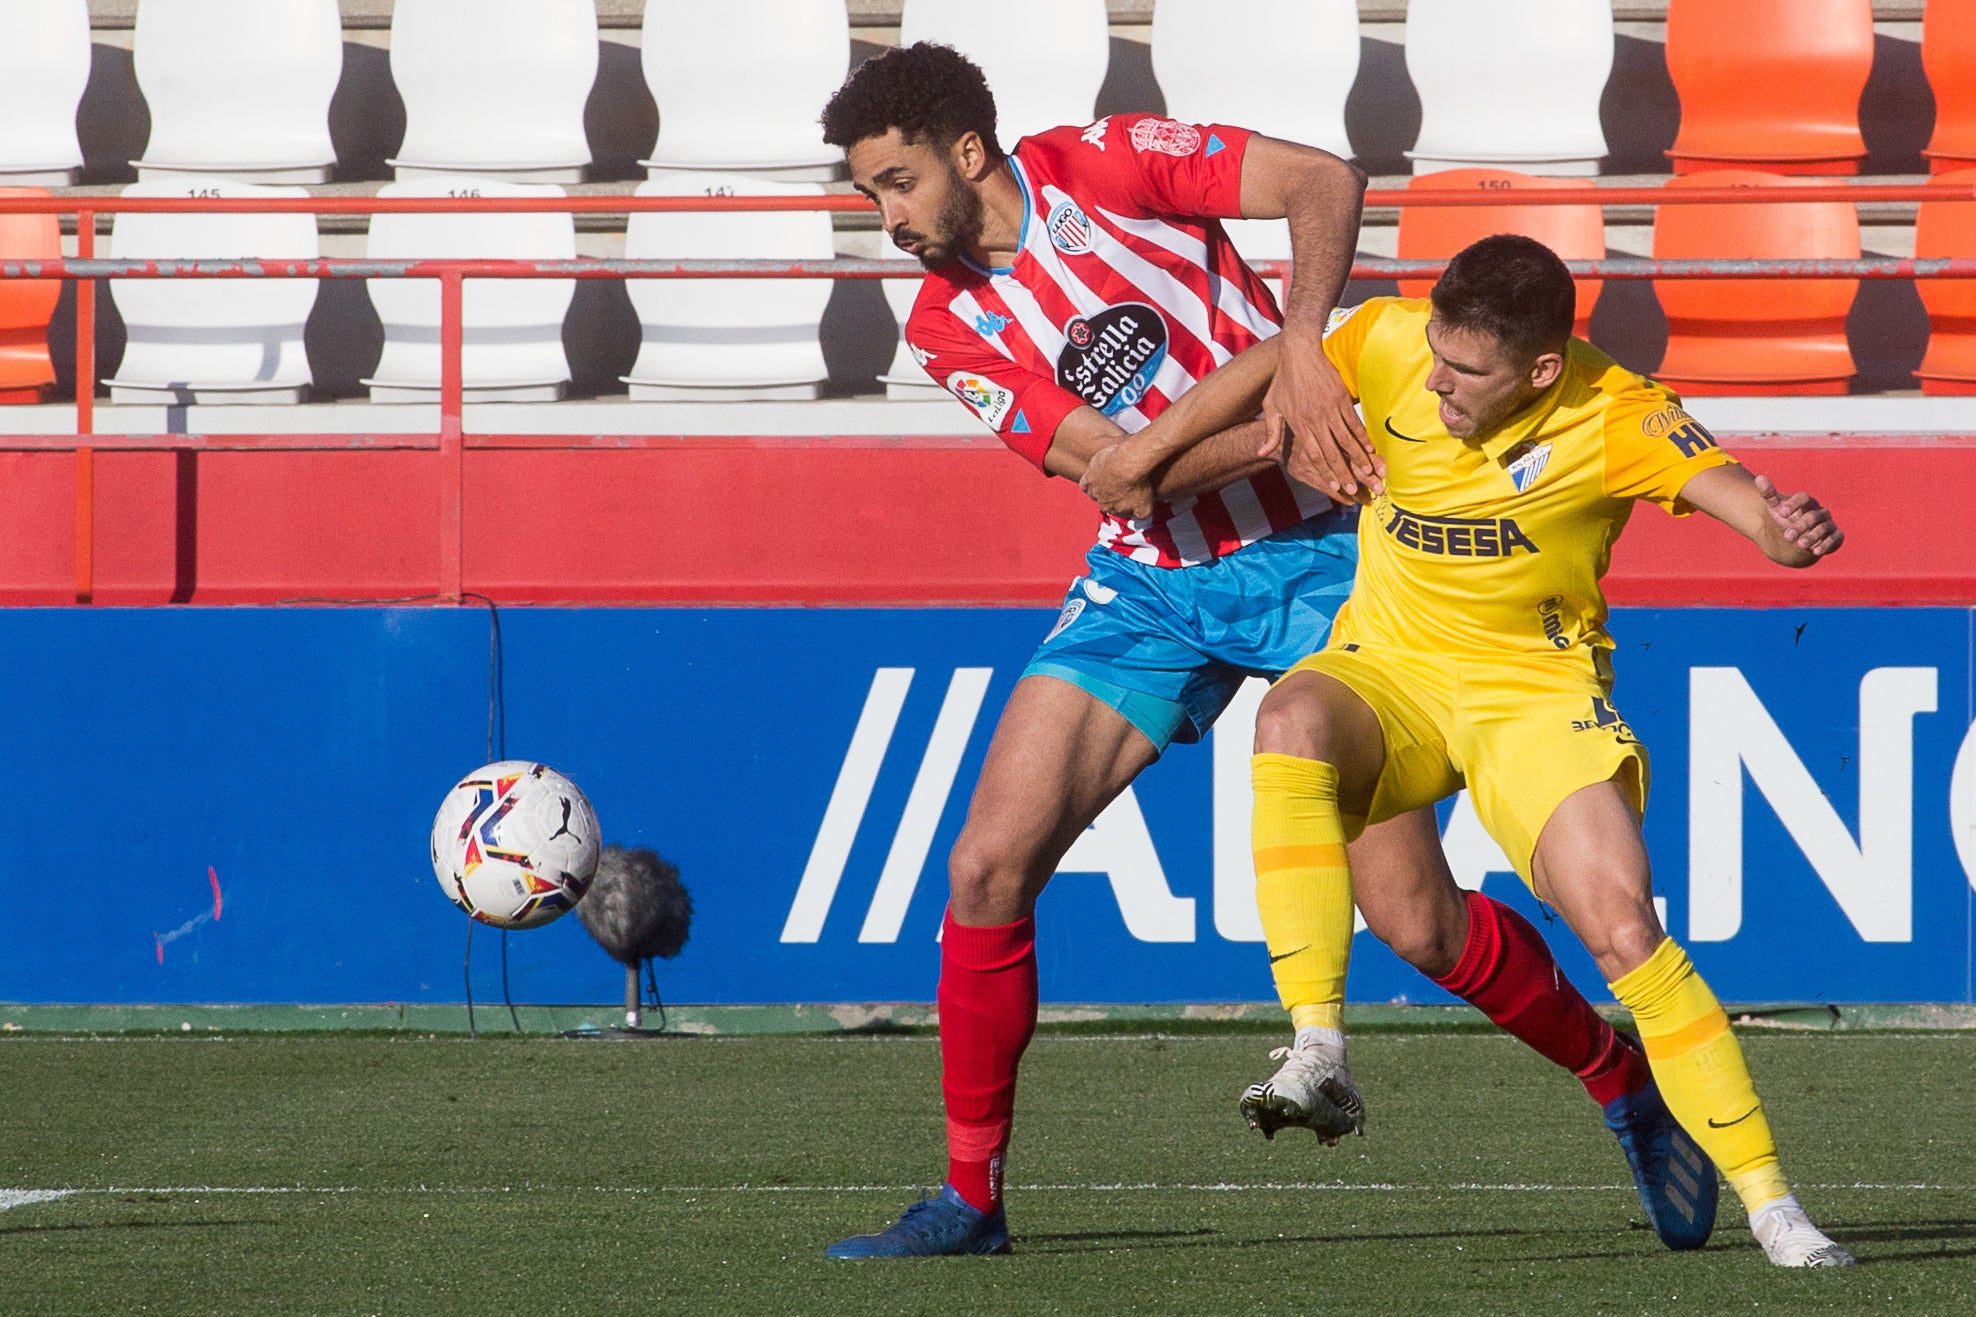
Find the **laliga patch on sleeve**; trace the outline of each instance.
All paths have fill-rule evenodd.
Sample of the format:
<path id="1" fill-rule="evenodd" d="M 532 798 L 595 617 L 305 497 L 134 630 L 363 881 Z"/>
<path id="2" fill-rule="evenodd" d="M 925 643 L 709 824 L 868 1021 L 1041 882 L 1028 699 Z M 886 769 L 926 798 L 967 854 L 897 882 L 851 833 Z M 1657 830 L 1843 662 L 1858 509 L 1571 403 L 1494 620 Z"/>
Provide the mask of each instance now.
<path id="1" fill-rule="evenodd" d="M 1011 391 L 982 376 L 961 372 L 954 372 L 947 377 L 945 386 L 992 428 L 999 431 L 1014 402 L 1014 396 Z"/>
<path id="2" fill-rule="evenodd" d="M 1131 131 L 1131 143 L 1140 152 L 1154 152 L 1179 157 L 1194 154 L 1200 147 L 1201 135 L 1198 129 L 1191 125 L 1167 118 L 1150 117 L 1134 122 Z"/>
<path id="3" fill-rule="evenodd" d="M 1333 332 L 1340 328 L 1361 308 L 1362 303 L 1347 307 L 1336 307 L 1329 313 L 1323 333 L 1324 338 L 1330 337 Z"/>

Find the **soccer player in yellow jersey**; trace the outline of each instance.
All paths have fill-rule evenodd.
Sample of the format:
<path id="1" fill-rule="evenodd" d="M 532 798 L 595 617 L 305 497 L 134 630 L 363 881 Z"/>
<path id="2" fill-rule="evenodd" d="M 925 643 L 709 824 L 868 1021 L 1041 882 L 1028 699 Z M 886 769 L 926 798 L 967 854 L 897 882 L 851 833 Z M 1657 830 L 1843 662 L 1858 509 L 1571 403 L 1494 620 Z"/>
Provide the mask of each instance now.
<path id="1" fill-rule="evenodd" d="M 1648 755 L 1613 702 L 1612 648 L 1600 578 L 1635 502 L 1649 500 L 1678 516 L 1698 509 L 1732 526 L 1780 565 L 1810 567 L 1844 540 L 1831 515 L 1806 493 L 1785 497 L 1723 452 L 1671 393 L 1570 336 L 1575 292 L 1566 266 L 1539 242 L 1499 234 L 1455 256 L 1427 302 L 1383 297 L 1335 314 L 1324 348 L 1358 398 L 1385 465 L 1384 487 L 1361 517 L 1358 577 L 1324 650 L 1298 664 L 1267 695 L 1257 720 L 1255 847 L 1258 873 L 1290 870 L 1339 901 L 1351 899 L 1345 844 L 1367 825 L 1468 788 L 1481 819 L 1537 896 L 1561 913 L 1634 1018 L 1665 1104 L 1739 1194 L 1762 1249 L 1777 1266 L 1845 1266 L 1852 1257 L 1815 1227 L 1792 1194 L 1744 1058 L 1717 999 L 1657 919 L 1640 823 L 1648 789 Z M 1430 922 L 1457 918 L 1443 894 L 1429 890 L 1415 917 Z"/>

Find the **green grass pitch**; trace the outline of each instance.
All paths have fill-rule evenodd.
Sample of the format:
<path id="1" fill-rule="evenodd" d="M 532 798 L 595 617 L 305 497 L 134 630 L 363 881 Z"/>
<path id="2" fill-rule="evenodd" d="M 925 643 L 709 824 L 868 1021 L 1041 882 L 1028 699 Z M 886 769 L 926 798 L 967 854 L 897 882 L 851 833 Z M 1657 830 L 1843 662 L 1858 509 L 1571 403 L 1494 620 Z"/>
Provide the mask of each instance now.
<path id="1" fill-rule="evenodd" d="M 1814 1216 L 1861 1258 L 1851 1271 L 1781 1273 L 1764 1264 L 1728 1191 L 1715 1240 L 1700 1254 L 1666 1254 L 1646 1230 L 1617 1149 L 1578 1086 L 1505 1038 L 1457 1033 L 1362 1033 L 1352 1059 L 1370 1108 L 1369 1134 L 1333 1150 L 1288 1134 L 1269 1144 L 1242 1127 L 1233 1101 L 1242 1084 L 1268 1071 L 1271 1035 L 1210 1031 L 1172 1036 L 1042 1035 L 1027 1058 L 1009 1177 L 1015 1257 L 896 1263 L 827 1263 L 826 1241 L 881 1225 L 943 1170 L 937 1046 L 930 1037 L 680 1039 L 638 1043 L 339 1035 L 70 1039 L 16 1035 L 0 1046 L 0 1313 L 596 1314 L 797 1313 L 1720 1313 L 1976 1313 L 1976 1141 L 1970 1137 L 1976 1035 L 1743 1034 L 1791 1173 Z"/>

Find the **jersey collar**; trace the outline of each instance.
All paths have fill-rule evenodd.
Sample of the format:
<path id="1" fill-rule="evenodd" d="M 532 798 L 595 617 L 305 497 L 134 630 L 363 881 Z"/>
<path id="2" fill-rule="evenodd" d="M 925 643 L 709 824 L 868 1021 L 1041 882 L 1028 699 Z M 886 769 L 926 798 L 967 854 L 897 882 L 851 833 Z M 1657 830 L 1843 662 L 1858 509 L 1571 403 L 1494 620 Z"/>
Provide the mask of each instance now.
<path id="1" fill-rule="evenodd" d="M 1006 157 L 1013 176 L 1021 192 L 1023 207 L 1023 218 L 1018 240 L 1017 253 L 1026 248 L 1028 230 L 1032 216 L 1032 196 L 1025 172 L 1018 158 L 1012 153 Z M 959 259 L 971 269 L 987 277 L 1011 275 L 1014 271 L 1015 266 L 999 267 L 986 267 L 962 252 Z"/>

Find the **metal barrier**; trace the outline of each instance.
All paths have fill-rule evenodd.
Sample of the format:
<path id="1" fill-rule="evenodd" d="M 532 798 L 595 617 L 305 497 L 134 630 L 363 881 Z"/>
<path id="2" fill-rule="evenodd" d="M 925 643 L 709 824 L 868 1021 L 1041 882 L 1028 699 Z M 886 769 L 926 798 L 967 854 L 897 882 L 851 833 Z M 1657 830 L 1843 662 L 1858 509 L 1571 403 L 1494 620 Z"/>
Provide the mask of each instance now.
<path id="1" fill-rule="evenodd" d="M 77 256 L 72 259 L 0 259 L 0 279 L 61 279 L 77 283 L 75 342 L 75 431 L 66 435 L 0 435 L 0 451 L 74 451 L 76 455 L 76 600 L 87 605 L 93 596 L 94 455 L 97 450 L 253 449 L 257 450 L 438 449 L 441 465 L 439 596 L 452 602 L 461 598 L 464 466 L 462 285 L 465 279 L 789 278 L 878 279 L 910 277 L 912 268 L 897 260 L 835 259 L 827 261 L 586 259 L 530 261 L 481 259 L 127 260 L 94 257 L 96 217 L 116 213 L 291 213 L 332 214 L 538 212 L 620 215 L 643 212 L 799 211 L 872 212 L 873 206 L 860 196 L 709 197 L 155 198 L 0 197 L 0 213 L 77 215 Z M 429 278 L 440 283 L 440 424 L 436 435 L 305 434 L 197 436 L 183 434 L 96 436 L 94 280 L 109 278 L 278 278 L 328 279 Z M 1784 204 L 1839 201 L 1857 203 L 1976 200 L 1976 186 L 1931 184 L 1663 188 L 1659 187 L 1369 190 L 1365 207 L 1548 205 Z M 1949 277 L 1976 278 L 1976 257 L 1840 260 L 1665 260 L 1626 258 L 1567 262 L 1574 274 L 1613 280 L 1714 277 L 1900 280 Z M 1360 258 L 1350 271 L 1353 279 L 1432 279 L 1446 261 Z M 486 436 L 486 446 L 591 447 L 596 442 L 583 436 Z M 1289 261 L 1256 261 L 1251 266 L 1264 277 L 1289 278 Z"/>

